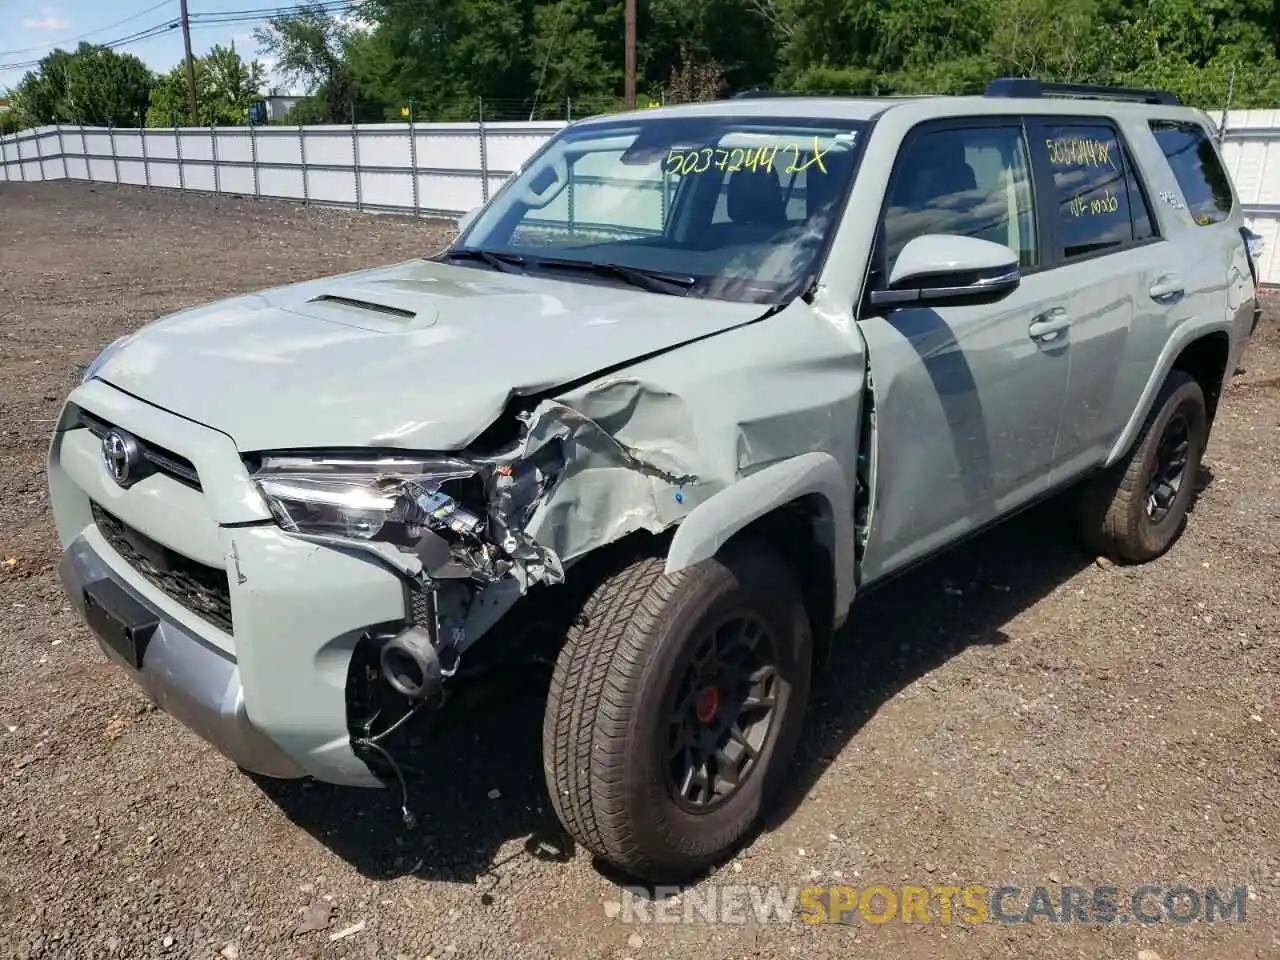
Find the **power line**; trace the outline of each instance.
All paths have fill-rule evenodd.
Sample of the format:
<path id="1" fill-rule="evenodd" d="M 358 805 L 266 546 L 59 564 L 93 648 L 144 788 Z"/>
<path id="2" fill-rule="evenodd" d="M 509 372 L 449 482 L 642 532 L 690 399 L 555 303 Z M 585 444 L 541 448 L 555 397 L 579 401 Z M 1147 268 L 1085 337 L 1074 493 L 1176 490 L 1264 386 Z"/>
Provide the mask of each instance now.
<path id="1" fill-rule="evenodd" d="M 209 26 L 250 22 L 280 18 L 294 18 L 299 15 L 289 11 L 300 11 L 302 6 L 287 8 L 264 8 L 256 10 L 230 11 L 207 14 L 191 14 L 191 25 L 193 29 L 199 26 Z M 354 11 L 358 8 L 358 4 L 349 0 L 331 0 L 317 4 L 307 4 L 308 9 L 318 9 L 322 12 L 331 13 Z"/>
<path id="2" fill-rule="evenodd" d="M 191 19 L 191 29 L 269 19 L 295 17 L 304 5 L 300 4 L 289 7 L 278 7 L 210 14 L 192 14 Z M 111 49 L 116 49 L 151 39 L 178 28 L 181 24 L 181 19 L 174 19 L 135 32 L 120 38 L 94 45 Z M 350 0 L 329 0 L 316 4 L 306 4 L 310 8 L 317 7 L 324 12 L 334 13 L 340 10 L 355 10 L 358 5 Z M 0 64 L 0 72 L 37 67 L 44 56 L 21 61 Z M 148 11 L 143 11 L 123 21 L 134 19 Z M 158 7 L 174 1 L 165 0 Z"/>
<path id="3" fill-rule="evenodd" d="M 161 0 L 161 2 L 115 22 L 60 41 L 55 46 L 67 43 L 72 43 L 97 34 L 102 33 L 137 19 L 162 7 L 174 2 L 174 0 Z M 16 55 L 36 51 L 54 49 L 49 47 L 35 47 L 22 49 L 0 51 L 0 56 Z"/>
<path id="4" fill-rule="evenodd" d="M 177 28 L 179 24 L 178 19 L 169 22 L 155 25 L 125 37 L 93 46 L 115 49 L 148 40 Z M 25 61 L 0 64 L 0 71 L 23 69 L 39 66 L 43 59 L 43 57 Z"/>

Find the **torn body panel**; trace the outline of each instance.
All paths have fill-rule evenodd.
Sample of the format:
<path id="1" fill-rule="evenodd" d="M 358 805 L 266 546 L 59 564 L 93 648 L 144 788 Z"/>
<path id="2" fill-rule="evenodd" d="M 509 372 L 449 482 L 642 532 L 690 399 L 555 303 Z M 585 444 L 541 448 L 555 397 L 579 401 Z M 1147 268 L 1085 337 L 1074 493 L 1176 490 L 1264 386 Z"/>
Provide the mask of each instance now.
<path id="1" fill-rule="evenodd" d="M 521 534 L 561 571 L 598 548 L 637 532 L 659 534 L 672 528 L 747 477 L 772 466 L 815 451 L 825 453 L 844 477 L 854 477 L 858 458 L 866 359 L 859 333 L 847 320 L 829 317 L 800 299 L 775 315 L 636 364 L 546 400 L 530 411 L 510 463 L 521 463 L 556 442 L 564 465 L 515 534 Z M 852 552 L 852 493 L 831 494 L 817 481 L 812 492 L 843 501 L 827 505 L 848 532 Z M 715 361 L 728 351 L 741 360 L 731 367 Z M 723 530 L 725 541 L 736 530 Z M 526 575 L 526 585 L 540 578 Z"/>

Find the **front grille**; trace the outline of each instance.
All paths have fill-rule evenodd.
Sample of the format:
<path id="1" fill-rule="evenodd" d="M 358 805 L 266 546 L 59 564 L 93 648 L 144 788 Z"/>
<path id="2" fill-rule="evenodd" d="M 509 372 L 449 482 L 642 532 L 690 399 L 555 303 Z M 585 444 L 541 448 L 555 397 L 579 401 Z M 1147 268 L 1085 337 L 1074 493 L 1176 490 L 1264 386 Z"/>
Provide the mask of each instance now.
<path id="1" fill-rule="evenodd" d="M 195 490 L 201 490 L 201 484 L 194 464 L 180 455 L 133 435 L 141 449 L 143 457 L 151 471 L 162 473 Z M 89 430 L 95 437 L 101 439 L 115 426 L 81 408 L 78 412 L 79 423 Z"/>
<path id="2" fill-rule="evenodd" d="M 175 552 L 128 525 L 95 502 L 91 502 L 93 518 L 102 536 L 121 557 L 150 582 L 190 611 L 229 634 L 233 632 L 228 578 L 225 571 L 207 566 Z"/>

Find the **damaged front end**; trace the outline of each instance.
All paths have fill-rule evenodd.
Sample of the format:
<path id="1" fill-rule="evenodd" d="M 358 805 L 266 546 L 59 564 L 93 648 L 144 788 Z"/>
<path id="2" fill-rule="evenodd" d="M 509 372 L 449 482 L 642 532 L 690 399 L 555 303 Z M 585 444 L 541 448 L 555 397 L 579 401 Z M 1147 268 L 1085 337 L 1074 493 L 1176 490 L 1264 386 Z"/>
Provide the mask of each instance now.
<path id="1" fill-rule="evenodd" d="M 656 533 L 688 510 L 683 490 L 697 478 L 641 456 L 577 410 L 547 399 L 516 417 L 516 438 L 495 452 L 414 456 L 305 451 L 257 454 L 246 465 L 280 527 L 294 536 L 337 549 L 370 552 L 399 573 L 406 586 L 406 621 L 372 627 L 354 651 L 347 678 L 348 725 L 354 749 L 380 774 L 400 774 L 388 739 L 404 730 L 411 715 L 441 707 L 456 684 L 463 652 L 484 635 L 531 589 L 563 583 L 567 561 L 640 527 Z M 594 515 L 613 517 L 609 523 L 581 519 L 586 500 L 597 500 Z M 673 495 L 661 496 L 667 507 L 656 509 L 659 489 Z M 581 522 L 565 522 L 567 509 Z M 610 471 L 617 471 L 631 480 L 626 484 Z"/>

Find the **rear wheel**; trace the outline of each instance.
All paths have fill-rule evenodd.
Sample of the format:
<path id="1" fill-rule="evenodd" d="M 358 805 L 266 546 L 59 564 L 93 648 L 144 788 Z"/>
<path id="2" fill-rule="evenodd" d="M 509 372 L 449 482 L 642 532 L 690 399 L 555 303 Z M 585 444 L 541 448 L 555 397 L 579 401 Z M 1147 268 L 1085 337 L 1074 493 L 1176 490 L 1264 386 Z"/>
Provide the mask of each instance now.
<path id="1" fill-rule="evenodd" d="M 1186 372 L 1173 370 L 1163 386 L 1144 427 L 1128 456 L 1087 486 L 1083 493 L 1080 516 L 1080 531 L 1085 541 L 1099 553 L 1119 560 L 1141 563 L 1163 554 L 1181 534 L 1195 490 L 1195 481 L 1208 440 L 1209 426 L 1204 394 L 1198 382 Z"/>
<path id="2" fill-rule="evenodd" d="M 765 545 L 739 548 L 667 577 L 662 558 L 639 558 L 603 583 L 592 595 L 557 660 L 544 722 L 543 752 L 546 780 L 556 812 L 571 835 L 591 851 L 629 874 L 652 881 L 675 880 L 701 872 L 732 853 L 758 820 L 779 787 L 794 752 L 808 696 L 812 645 L 808 614 L 791 571 Z"/>

